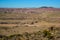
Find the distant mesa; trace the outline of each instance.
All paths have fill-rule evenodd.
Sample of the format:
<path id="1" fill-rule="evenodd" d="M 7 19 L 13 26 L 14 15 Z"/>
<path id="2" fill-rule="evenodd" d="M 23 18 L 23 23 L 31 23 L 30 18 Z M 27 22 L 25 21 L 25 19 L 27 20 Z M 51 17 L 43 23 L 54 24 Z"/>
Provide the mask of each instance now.
<path id="1" fill-rule="evenodd" d="M 39 7 L 42 8 L 55 8 L 53 7 L 41 6 L 43 7 Z"/>

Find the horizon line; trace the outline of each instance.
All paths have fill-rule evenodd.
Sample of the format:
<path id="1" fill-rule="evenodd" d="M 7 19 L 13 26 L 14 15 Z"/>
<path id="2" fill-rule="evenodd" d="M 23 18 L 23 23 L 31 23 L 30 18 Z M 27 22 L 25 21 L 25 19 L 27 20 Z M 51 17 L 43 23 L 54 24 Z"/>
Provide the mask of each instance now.
<path id="1" fill-rule="evenodd" d="M 43 7 L 50 8 L 60 8 L 60 7 L 56 7 L 46 6 L 42 6 L 38 7 L 0 7 L 1 8 L 45 8 Z"/>

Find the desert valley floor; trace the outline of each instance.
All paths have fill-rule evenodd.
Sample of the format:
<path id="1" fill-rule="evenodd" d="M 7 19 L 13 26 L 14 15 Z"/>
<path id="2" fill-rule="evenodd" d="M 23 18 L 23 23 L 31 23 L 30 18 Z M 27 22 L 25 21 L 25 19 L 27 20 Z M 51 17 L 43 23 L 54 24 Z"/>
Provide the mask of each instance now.
<path id="1" fill-rule="evenodd" d="M 10 35 L 14 35 L 14 34 L 22 34 L 22 35 L 26 35 L 27 34 L 27 36 L 29 36 L 28 34 L 30 33 L 30 34 L 32 34 L 31 36 L 34 36 L 35 38 L 32 39 L 32 38 L 28 37 L 27 38 L 24 36 L 24 37 L 22 37 L 20 39 L 18 39 L 18 37 L 17 38 L 15 37 L 13 38 L 13 39 L 11 38 L 11 39 L 5 39 L 5 40 L 15 40 L 16 39 L 16 40 L 60 40 L 60 8 L 0 8 L 0 35 L 10 36 Z M 38 33 L 37 32 L 40 32 L 41 31 L 40 35 L 41 34 L 44 35 L 44 33 L 43 32 L 46 32 L 47 34 L 46 34 L 46 37 L 41 37 L 39 38 Z M 55 33 L 53 35 L 54 36 L 54 39 L 53 39 L 53 37 L 51 39 L 49 39 L 51 37 L 52 33 Z M 33 35 L 33 33 L 37 33 L 37 34 L 35 34 L 36 36 Z M 1 40 L 4 40 L 2 38 L 0 38 Z M 46 31 L 46 30 L 50 30 L 50 31 Z M 48 37 L 48 35 L 50 36 Z M 49 28 L 51 28 L 49 29 Z M 53 30 L 51 31 L 51 30 Z M 24 34 L 24 33 L 26 33 Z M 56 35 L 58 35 L 56 36 Z M 14 38 L 16 38 L 14 39 Z M 35 38 L 37 38 L 35 39 Z M 50 29 L 51 29 L 51 30 Z M 52 31 L 53 31 L 53 32 Z M 57 32 L 56 31 L 57 31 Z M 48 33 L 47 32 L 48 32 Z M 52 32 L 52 33 L 51 33 Z M 50 33 L 50 34 L 49 34 Z M 51 35 L 50 35 L 51 34 Z M 56 35 L 55 34 L 56 34 Z M 0 36 L 1 37 L 1 36 Z M 59 37 L 59 38 L 58 38 Z M 29 38 L 30 38 L 30 39 Z M 44 38 L 44 39 L 43 39 Z"/>

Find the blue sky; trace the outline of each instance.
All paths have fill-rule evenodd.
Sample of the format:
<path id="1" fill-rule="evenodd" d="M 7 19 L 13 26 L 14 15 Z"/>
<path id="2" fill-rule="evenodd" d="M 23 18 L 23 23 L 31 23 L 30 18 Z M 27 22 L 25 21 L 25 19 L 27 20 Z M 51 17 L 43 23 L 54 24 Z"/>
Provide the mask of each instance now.
<path id="1" fill-rule="evenodd" d="M 0 8 L 35 8 L 43 6 L 48 6 L 53 7 L 60 8 L 60 0 L 0 0 Z"/>

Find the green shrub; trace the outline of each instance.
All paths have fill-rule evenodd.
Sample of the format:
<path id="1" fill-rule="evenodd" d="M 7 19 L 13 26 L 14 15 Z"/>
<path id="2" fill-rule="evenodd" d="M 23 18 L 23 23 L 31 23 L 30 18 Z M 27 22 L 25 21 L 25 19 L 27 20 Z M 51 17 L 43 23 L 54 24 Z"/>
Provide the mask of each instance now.
<path id="1" fill-rule="evenodd" d="M 45 30 L 43 31 L 44 37 L 50 36 L 51 34 L 49 31 Z"/>

